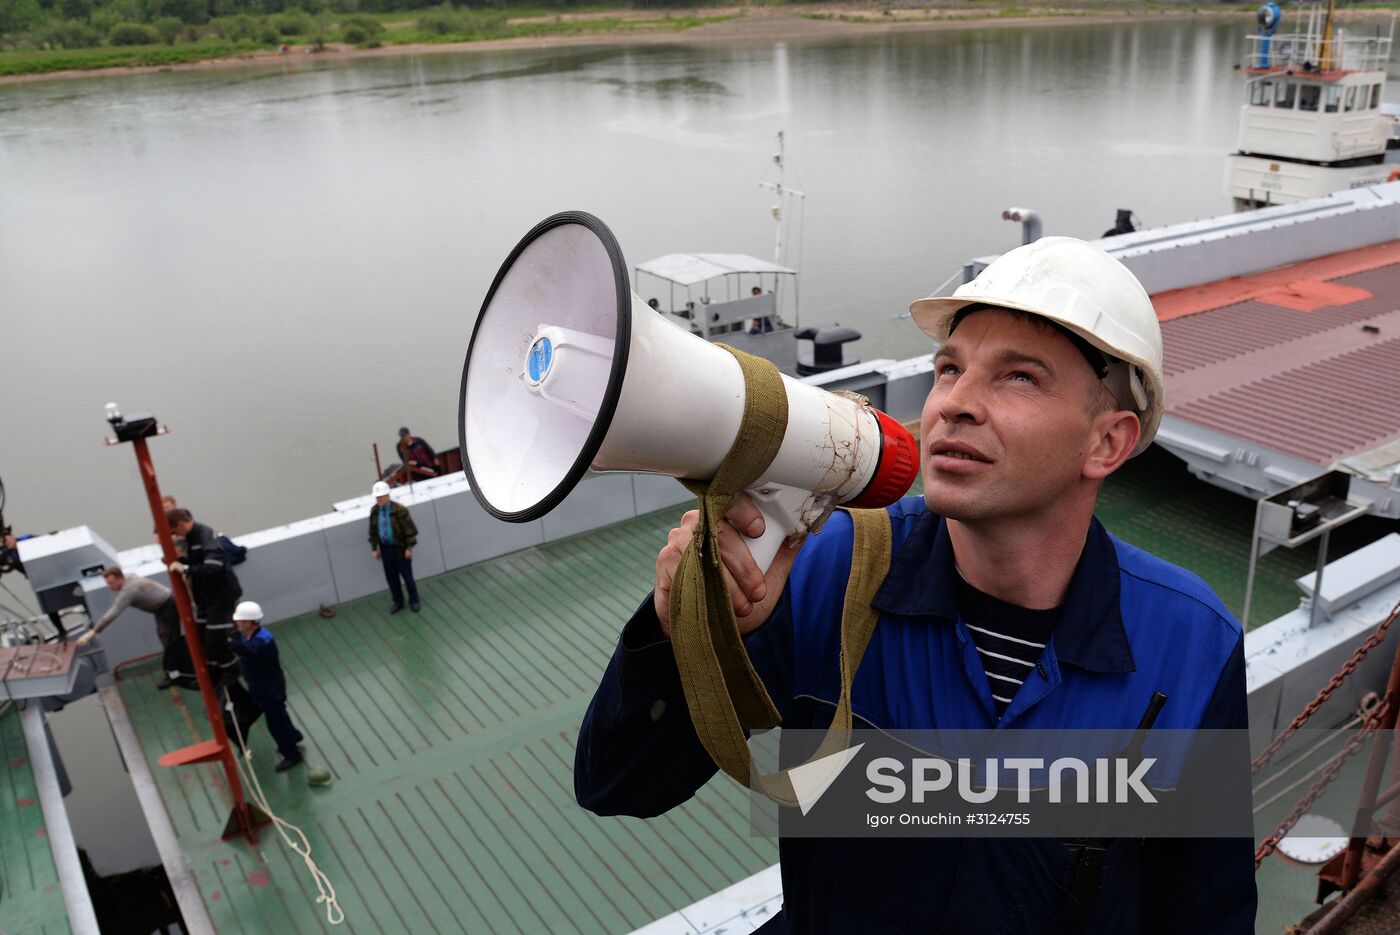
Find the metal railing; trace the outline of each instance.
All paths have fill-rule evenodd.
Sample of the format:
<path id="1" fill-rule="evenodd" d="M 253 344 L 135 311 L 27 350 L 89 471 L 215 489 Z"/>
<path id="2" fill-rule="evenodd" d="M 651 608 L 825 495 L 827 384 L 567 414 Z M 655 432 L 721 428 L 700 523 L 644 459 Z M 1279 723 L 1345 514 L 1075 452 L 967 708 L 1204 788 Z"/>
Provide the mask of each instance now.
<path id="1" fill-rule="evenodd" d="M 1335 37 L 1325 40 L 1320 32 L 1293 33 L 1271 36 L 1253 35 L 1248 37 L 1246 68 L 1280 68 L 1295 67 L 1308 71 L 1366 71 L 1383 70 L 1391 55 L 1393 39 L 1390 35 L 1348 38 L 1339 31 Z"/>

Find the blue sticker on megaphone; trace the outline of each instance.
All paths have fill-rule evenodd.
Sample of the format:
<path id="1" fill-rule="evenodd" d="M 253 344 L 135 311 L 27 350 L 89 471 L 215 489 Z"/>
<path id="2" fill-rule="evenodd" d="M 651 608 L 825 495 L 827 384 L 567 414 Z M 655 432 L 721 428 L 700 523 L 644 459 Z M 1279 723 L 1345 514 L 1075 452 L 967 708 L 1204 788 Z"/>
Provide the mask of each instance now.
<path id="1" fill-rule="evenodd" d="M 542 381 L 549 370 L 552 359 L 552 343 L 550 338 L 541 336 L 535 341 L 530 350 L 527 361 L 527 369 L 530 380 L 536 383 Z"/>

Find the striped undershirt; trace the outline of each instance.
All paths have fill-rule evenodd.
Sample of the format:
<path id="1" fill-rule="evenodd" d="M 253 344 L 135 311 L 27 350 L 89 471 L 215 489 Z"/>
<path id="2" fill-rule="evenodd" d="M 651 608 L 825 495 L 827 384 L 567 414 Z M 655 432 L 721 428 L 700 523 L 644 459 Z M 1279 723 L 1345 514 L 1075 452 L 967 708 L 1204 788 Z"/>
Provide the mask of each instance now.
<path id="1" fill-rule="evenodd" d="M 972 638 L 983 665 L 998 715 L 1002 715 L 1025 679 L 1034 671 L 1051 636 L 1060 613 L 1059 609 L 1033 610 L 1008 603 L 978 590 L 958 575 L 956 600 L 958 611 Z"/>

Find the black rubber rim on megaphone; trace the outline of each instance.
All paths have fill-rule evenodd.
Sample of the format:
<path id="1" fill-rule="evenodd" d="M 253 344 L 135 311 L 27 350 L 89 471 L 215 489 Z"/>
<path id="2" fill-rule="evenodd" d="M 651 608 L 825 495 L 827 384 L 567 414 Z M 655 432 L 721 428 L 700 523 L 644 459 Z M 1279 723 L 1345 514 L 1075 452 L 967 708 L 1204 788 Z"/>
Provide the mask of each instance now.
<path id="1" fill-rule="evenodd" d="M 498 270 L 479 312 L 464 364 L 459 393 L 459 442 L 464 470 L 472 491 L 478 502 L 495 518 L 516 523 L 534 520 L 547 514 L 569 494 L 587 471 L 606 437 L 620 397 L 628 358 L 631 324 L 631 286 L 621 249 L 610 229 L 597 217 L 582 211 L 567 211 L 550 216 L 531 229 L 514 248 Z M 609 380 L 591 432 L 576 459 L 558 485 L 537 503 L 520 511 L 510 512 L 497 509 L 482 494 L 473 471 L 466 440 L 467 373 L 483 320 L 503 279 L 523 252 L 537 239 L 549 230 L 566 225 L 580 225 L 592 232 L 602 244 L 612 265 L 617 302 L 615 340 Z"/>

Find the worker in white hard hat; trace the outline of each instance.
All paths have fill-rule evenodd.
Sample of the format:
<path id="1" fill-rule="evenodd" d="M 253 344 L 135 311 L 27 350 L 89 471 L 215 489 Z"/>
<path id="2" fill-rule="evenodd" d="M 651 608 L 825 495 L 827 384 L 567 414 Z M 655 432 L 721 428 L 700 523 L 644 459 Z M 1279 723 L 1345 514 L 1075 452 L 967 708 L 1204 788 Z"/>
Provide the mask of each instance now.
<path id="1" fill-rule="evenodd" d="M 939 344 L 921 423 L 922 494 L 890 506 L 893 556 L 872 605 L 880 615 L 850 692 L 857 727 L 879 731 L 1042 729 L 1243 729 L 1247 724 L 1242 628 L 1204 581 L 1115 538 L 1093 516 L 1103 480 L 1150 445 L 1163 414 L 1162 337 L 1150 299 L 1126 266 L 1084 242 L 1054 236 L 1017 249 L 994 261 L 953 295 L 914 302 L 913 320 Z M 1255 912 L 1247 747 L 1241 746 L 1210 791 L 1234 823 L 1206 828 L 1181 827 L 1182 838 L 1163 840 L 1135 836 L 1058 839 L 995 836 L 893 837 L 876 830 L 862 837 L 780 837 L 784 909 L 771 928 L 788 934 L 867 931 L 1033 933 L 1252 932 Z M 655 592 L 628 621 L 576 743 L 575 785 L 579 803 L 601 814 L 657 815 L 687 800 L 716 770 L 692 726 L 669 636 L 670 586 L 697 519 L 689 512 L 657 556 Z M 762 516 L 741 497 L 717 536 L 746 650 L 788 729 L 826 729 L 840 694 L 839 633 L 853 542 L 851 519 L 839 512 L 797 549 L 784 549 L 766 574 L 755 565 L 742 535 L 762 532 Z"/>
<path id="2" fill-rule="evenodd" d="M 391 500 L 391 489 L 387 483 L 378 480 L 372 487 L 371 495 L 376 499 L 369 512 L 369 541 L 374 559 L 381 561 L 392 598 L 389 614 L 396 614 L 404 608 L 405 587 L 409 606 L 414 613 L 420 612 L 421 603 L 412 568 L 413 547 L 416 543 L 417 530 L 410 512 L 406 507 Z"/>
<path id="3" fill-rule="evenodd" d="M 261 606 L 253 601 L 241 601 L 234 610 L 233 619 L 237 632 L 230 645 L 241 661 L 243 673 L 251 700 L 263 714 L 265 722 L 277 746 L 279 757 L 274 770 L 283 773 L 304 761 L 299 747 L 305 738 L 294 725 L 286 708 L 287 696 L 285 678 L 276 644 L 270 631 L 262 626 L 264 615 Z"/>

